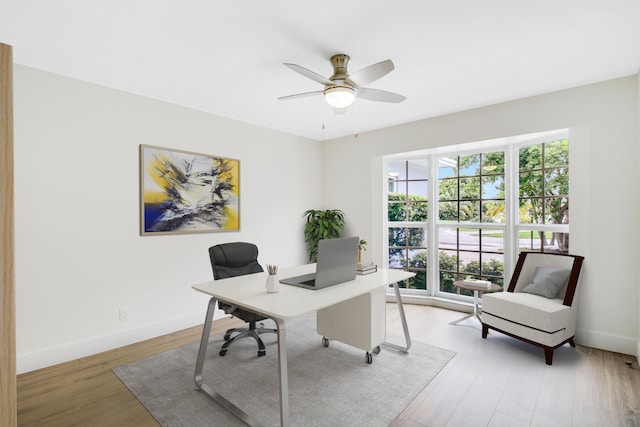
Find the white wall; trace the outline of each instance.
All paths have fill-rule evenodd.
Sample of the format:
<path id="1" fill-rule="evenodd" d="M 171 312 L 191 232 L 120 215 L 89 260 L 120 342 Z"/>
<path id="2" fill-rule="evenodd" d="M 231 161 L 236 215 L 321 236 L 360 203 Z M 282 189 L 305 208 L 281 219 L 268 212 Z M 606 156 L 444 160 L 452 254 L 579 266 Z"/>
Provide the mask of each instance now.
<path id="1" fill-rule="evenodd" d="M 230 241 L 253 241 L 260 247 L 260 261 L 292 266 L 305 262 L 302 213 L 309 208 L 321 208 L 320 143 L 21 66 L 15 66 L 15 134 L 17 351 L 18 373 L 29 371 L 198 324 L 203 321 L 207 297 L 191 289 L 189 285 L 213 279 L 206 248 L 214 244 Z M 241 159 L 241 232 L 141 237 L 139 232 L 139 144 L 148 144 Z M 129 321 L 119 322 L 119 308 L 128 308 Z"/>
<path id="2" fill-rule="evenodd" d="M 383 155 L 562 128 L 571 128 L 571 248 L 574 253 L 585 255 L 577 342 L 629 354 L 640 354 L 640 332 L 638 279 L 638 185 L 640 77 L 635 76 L 511 102 L 320 143 L 17 65 L 15 71 L 16 264 L 18 372 L 25 372 L 201 323 L 207 298 L 192 290 L 189 285 L 212 278 L 206 248 L 220 242 L 246 240 L 259 244 L 261 261 L 289 265 L 305 262 L 301 212 L 310 208 L 338 208 L 346 211 L 346 233 L 357 234 L 371 242 L 365 256 L 382 263 L 381 196 Z M 149 144 L 241 159 L 241 231 L 179 236 L 139 236 L 138 146 Z M 129 321 L 118 322 L 118 309 L 129 309 Z M 603 168 L 611 174 L 596 176 Z"/>
<path id="3" fill-rule="evenodd" d="M 638 267 L 640 231 L 638 219 L 639 193 L 638 161 L 640 157 L 638 135 L 638 77 L 624 78 L 421 121 L 326 142 L 323 151 L 325 205 L 344 210 L 350 221 L 347 231 L 370 241 L 369 255 L 380 264 L 384 260 L 380 250 L 382 239 L 382 209 L 381 188 L 383 184 L 382 156 L 392 154 L 564 128 L 570 128 L 571 252 L 585 256 L 576 341 L 583 344 L 628 354 L 638 353 L 639 323 Z"/>

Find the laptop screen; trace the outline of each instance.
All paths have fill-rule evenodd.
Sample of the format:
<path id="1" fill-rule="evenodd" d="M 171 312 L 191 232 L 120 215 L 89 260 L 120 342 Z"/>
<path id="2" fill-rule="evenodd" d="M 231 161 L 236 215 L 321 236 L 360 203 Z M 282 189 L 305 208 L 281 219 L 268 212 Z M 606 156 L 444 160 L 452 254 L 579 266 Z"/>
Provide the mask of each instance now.
<path id="1" fill-rule="evenodd" d="M 355 279 L 356 273 L 357 254 L 359 239 L 358 237 L 343 238 L 320 240 L 318 243 L 318 257 L 316 271 L 316 287 L 336 284 Z"/>
<path id="2" fill-rule="evenodd" d="M 341 238 L 321 240 L 318 243 L 318 252 L 316 269 L 316 273 L 282 279 L 281 283 L 302 287 L 309 289 L 318 289 L 356 279 L 357 252 L 359 243 L 359 237 L 348 237 L 346 238 Z"/>

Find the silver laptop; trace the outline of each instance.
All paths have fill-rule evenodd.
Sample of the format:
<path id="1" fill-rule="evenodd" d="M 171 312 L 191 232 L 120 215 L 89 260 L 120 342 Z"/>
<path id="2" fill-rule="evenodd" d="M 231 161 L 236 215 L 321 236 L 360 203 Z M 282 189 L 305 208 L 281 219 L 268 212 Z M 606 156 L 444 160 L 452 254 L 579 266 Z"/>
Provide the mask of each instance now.
<path id="1" fill-rule="evenodd" d="M 355 279 L 356 275 L 356 271 L 357 255 L 359 243 L 359 237 L 335 238 L 334 239 L 320 240 L 318 244 L 316 272 L 284 279 L 280 280 L 281 283 L 292 285 L 309 289 L 320 289 Z"/>

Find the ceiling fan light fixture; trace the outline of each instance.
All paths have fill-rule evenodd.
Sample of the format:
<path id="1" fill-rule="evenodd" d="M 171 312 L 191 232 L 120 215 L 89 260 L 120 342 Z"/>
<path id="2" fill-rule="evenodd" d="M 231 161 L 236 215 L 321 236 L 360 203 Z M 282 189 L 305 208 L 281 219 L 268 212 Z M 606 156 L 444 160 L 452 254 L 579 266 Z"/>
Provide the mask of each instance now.
<path id="1" fill-rule="evenodd" d="M 345 108 L 351 105 L 355 99 L 356 94 L 356 90 L 354 88 L 347 86 L 333 86 L 328 88 L 324 92 L 324 97 L 326 102 L 331 106 L 335 108 Z"/>

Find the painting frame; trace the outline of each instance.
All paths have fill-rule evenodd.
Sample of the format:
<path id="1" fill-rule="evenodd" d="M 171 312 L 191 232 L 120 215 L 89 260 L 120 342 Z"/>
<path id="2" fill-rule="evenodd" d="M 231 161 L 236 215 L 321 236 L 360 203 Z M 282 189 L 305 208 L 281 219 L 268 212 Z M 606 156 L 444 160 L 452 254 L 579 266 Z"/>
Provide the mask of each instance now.
<path id="1" fill-rule="evenodd" d="M 240 230 L 240 160 L 195 152 L 144 144 L 139 145 L 140 233 L 142 236 L 157 235 L 206 233 Z"/>

